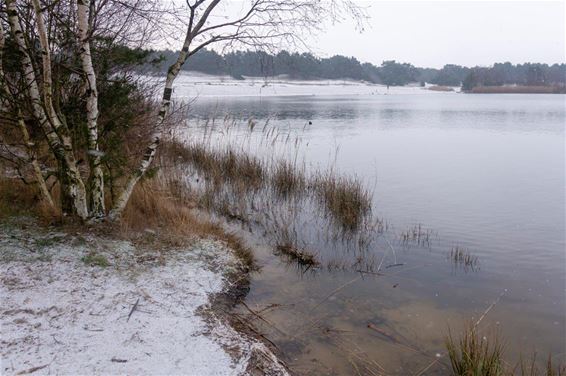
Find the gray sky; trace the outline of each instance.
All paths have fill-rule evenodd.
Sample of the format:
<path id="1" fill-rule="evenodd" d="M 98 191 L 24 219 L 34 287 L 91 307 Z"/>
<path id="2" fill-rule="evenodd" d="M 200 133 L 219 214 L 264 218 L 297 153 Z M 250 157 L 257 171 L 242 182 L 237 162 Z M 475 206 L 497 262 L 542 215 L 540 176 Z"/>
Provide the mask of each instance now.
<path id="1" fill-rule="evenodd" d="M 560 63 L 565 62 L 565 1 L 402 1 L 359 0 L 360 4 L 367 5 L 370 18 L 363 34 L 355 30 L 351 21 L 328 27 L 326 32 L 318 36 L 313 51 L 322 56 L 338 54 L 350 56 L 379 65 L 384 60 L 395 60 L 425 67 L 440 67 L 447 63 L 466 65 L 490 65 L 496 62 L 522 63 L 527 62 Z"/>

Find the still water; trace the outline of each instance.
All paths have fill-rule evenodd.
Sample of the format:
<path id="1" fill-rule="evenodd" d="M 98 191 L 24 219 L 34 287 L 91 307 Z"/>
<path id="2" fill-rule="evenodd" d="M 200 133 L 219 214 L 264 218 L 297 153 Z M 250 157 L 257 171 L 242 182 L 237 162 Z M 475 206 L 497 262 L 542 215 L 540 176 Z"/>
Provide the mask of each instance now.
<path id="1" fill-rule="evenodd" d="M 507 360 L 513 363 L 522 354 L 529 356 L 536 350 L 542 359 L 551 352 L 556 360 L 564 361 L 566 349 L 565 171 L 565 95 L 474 95 L 454 93 L 426 93 L 419 90 L 375 93 L 370 89 L 359 95 L 337 91 L 330 95 L 240 96 L 203 95 L 191 106 L 189 121 L 195 124 L 214 113 L 219 119 L 226 115 L 243 120 L 266 121 L 280 129 L 301 135 L 301 156 L 311 165 L 333 166 L 337 171 L 361 178 L 374 194 L 373 213 L 390 224 L 386 235 L 395 254 L 388 254 L 386 264 L 404 264 L 385 270 L 385 277 L 351 271 L 302 273 L 277 256 L 260 239 L 255 242 L 261 272 L 253 275 L 246 303 L 260 313 L 266 319 L 257 326 L 281 350 L 283 358 L 294 371 L 303 374 L 444 374 L 448 368 L 443 344 L 449 328 L 457 335 L 467 322 L 481 320 L 480 329 L 487 336 L 499 332 L 505 343 Z M 418 224 L 431 231 L 434 240 L 427 246 L 406 246 L 398 239 L 402 231 Z M 478 265 L 474 270 L 465 270 L 449 260 L 448 251 L 457 245 L 477 257 Z M 382 244 L 375 252 L 385 253 Z"/>

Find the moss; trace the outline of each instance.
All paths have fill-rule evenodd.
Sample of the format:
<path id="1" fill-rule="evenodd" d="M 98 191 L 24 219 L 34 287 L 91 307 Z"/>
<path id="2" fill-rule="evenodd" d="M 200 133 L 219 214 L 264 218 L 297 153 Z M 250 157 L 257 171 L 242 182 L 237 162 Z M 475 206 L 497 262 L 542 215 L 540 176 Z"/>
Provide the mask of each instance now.
<path id="1" fill-rule="evenodd" d="M 110 266 L 110 263 L 104 255 L 101 255 L 94 252 L 91 252 L 81 258 L 81 259 L 86 265 L 91 266 L 106 267 Z"/>

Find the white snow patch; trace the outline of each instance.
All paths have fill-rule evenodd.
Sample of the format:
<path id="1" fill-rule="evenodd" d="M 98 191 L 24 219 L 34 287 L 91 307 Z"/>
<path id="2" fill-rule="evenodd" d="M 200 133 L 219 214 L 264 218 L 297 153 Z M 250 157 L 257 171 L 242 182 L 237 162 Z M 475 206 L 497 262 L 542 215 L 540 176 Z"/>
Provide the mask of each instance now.
<path id="1" fill-rule="evenodd" d="M 237 80 L 228 76 L 218 76 L 189 71 L 180 73 L 174 84 L 174 95 L 176 99 L 191 101 L 195 98 L 243 97 L 300 96 L 314 96 L 357 95 L 361 96 L 376 95 L 390 95 L 394 94 L 401 95 L 447 95 L 455 93 L 438 92 L 417 86 L 390 86 L 350 80 L 294 80 L 281 76 L 264 79 L 259 77 L 245 77 L 245 80 Z M 157 76 L 149 78 L 156 82 L 161 82 L 164 78 Z"/>
<path id="2" fill-rule="evenodd" d="M 217 242 L 202 241 L 190 249 L 169 255 L 163 264 L 136 265 L 136 250 L 127 242 L 96 238 L 81 240 L 84 244 L 76 245 L 76 240 L 62 234 L 33 240 L 28 231 L 22 232 L 0 228 L 0 374 L 16 374 L 25 371 L 41 374 L 89 375 L 94 374 L 140 374 L 235 375 L 244 374 L 252 353 L 258 350 L 269 353 L 263 345 L 238 333 L 218 319 L 212 319 L 213 329 L 196 311 L 209 303 L 209 295 L 222 292 L 227 282 L 220 270 L 233 268 L 237 262 L 230 252 Z M 109 267 L 87 266 L 81 259 L 93 250 L 93 243 L 97 253 L 110 261 Z M 275 374 L 285 374 L 282 368 Z M 37 244 L 51 244 L 42 248 Z"/>

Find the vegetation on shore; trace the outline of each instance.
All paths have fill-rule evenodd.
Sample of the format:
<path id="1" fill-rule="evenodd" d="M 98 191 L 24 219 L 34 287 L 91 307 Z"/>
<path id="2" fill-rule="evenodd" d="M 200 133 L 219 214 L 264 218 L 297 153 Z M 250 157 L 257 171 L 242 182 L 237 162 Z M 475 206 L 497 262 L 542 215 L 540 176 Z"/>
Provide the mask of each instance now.
<path id="1" fill-rule="evenodd" d="M 523 64 L 497 63 L 490 67 L 467 67 L 448 63 L 440 69 L 416 67 L 409 63 L 392 60 L 383 61 L 379 66 L 367 62 L 363 63 L 352 57 L 337 55 L 326 58 L 320 58 L 310 53 L 294 53 L 283 50 L 274 55 L 261 51 L 236 51 L 221 55 L 215 51 L 203 49 L 193 56 L 190 64 L 182 69 L 217 75 L 228 75 L 241 80 L 244 76 L 267 78 L 282 75 L 297 79 L 349 79 L 394 86 L 428 82 L 439 87 L 461 87 L 468 91 L 477 86 L 501 86 L 505 85 L 563 87 L 566 83 L 566 64 L 549 64 L 527 63 Z M 163 70 L 174 58 L 176 52 L 168 50 L 154 52 L 154 58 L 164 61 L 159 69 Z"/>
<path id="2" fill-rule="evenodd" d="M 549 355 L 545 364 L 542 368 L 537 362 L 536 353 L 532 356 L 530 361 L 521 358 L 517 365 L 512 366 L 504 360 L 505 347 L 497 333 L 486 335 L 481 335 L 477 324 L 469 324 L 461 334 L 459 338 L 455 338 L 450 331 L 445 340 L 445 344 L 453 376 L 512 376 L 516 375 L 523 376 L 562 376 L 566 375 L 566 365 L 557 365 L 553 363 L 551 354 Z"/>

